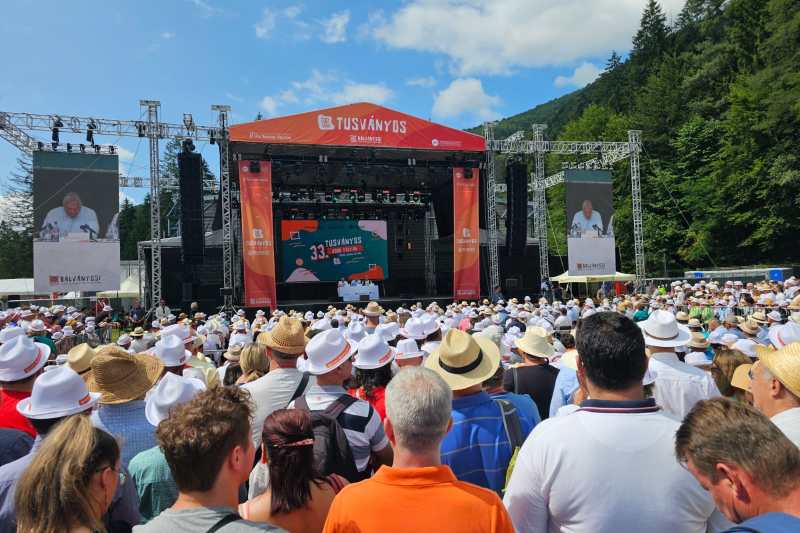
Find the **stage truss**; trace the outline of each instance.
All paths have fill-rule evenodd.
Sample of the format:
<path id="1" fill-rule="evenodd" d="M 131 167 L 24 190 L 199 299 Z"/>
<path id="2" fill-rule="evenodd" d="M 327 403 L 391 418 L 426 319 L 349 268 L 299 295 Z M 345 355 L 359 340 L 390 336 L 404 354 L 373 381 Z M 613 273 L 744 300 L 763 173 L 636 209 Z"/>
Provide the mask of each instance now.
<path id="1" fill-rule="evenodd" d="M 177 190 L 178 184 L 176 179 L 165 179 L 160 176 L 160 163 L 159 141 L 163 139 L 189 139 L 217 144 L 220 151 L 220 187 L 222 199 L 223 251 L 223 279 L 225 291 L 224 308 L 232 312 L 234 291 L 231 193 L 229 168 L 228 131 L 230 105 L 212 105 L 211 109 L 217 113 L 217 126 L 200 126 L 195 124 L 191 114 L 183 114 L 183 124 L 172 124 L 159 121 L 160 102 L 153 100 L 139 100 L 145 120 L 125 120 L 57 114 L 40 114 L 0 111 L 0 137 L 25 153 L 31 154 L 36 150 L 56 150 L 67 143 L 40 142 L 26 132 L 31 131 L 52 131 L 56 127 L 67 132 L 87 135 L 87 146 L 96 147 L 93 136 L 136 137 L 149 139 L 149 178 L 120 176 L 120 186 L 149 187 L 150 199 L 159 199 L 162 190 Z M 141 285 L 143 279 L 144 251 L 140 242 L 137 250 L 140 267 L 140 298 L 149 297 L 148 307 L 151 313 L 161 298 L 161 213 L 159 201 L 150 201 L 151 248 L 151 273 L 147 292 Z M 216 183 L 212 180 L 204 180 L 204 191 L 216 192 Z M 92 141 L 88 140 L 91 131 Z M 106 148 L 106 153 L 112 153 Z"/>
<path id="2" fill-rule="evenodd" d="M 628 130 L 628 142 L 582 141 L 548 141 L 544 139 L 544 131 L 547 126 L 543 124 L 532 124 L 532 140 L 526 140 L 524 132 L 520 131 L 502 140 L 494 140 L 493 135 L 493 123 L 484 123 L 486 145 L 487 177 L 489 188 L 487 194 L 487 218 L 489 237 L 490 287 L 500 286 L 499 274 L 496 269 L 497 255 L 497 239 L 494 159 L 495 153 L 533 155 L 534 168 L 528 190 L 533 193 L 534 234 L 538 241 L 540 264 L 540 276 L 542 280 L 550 279 L 546 189 L 564 182 L 564 171 L 545 177 L 544 158 L 545 153 L 585 155 L 596 154 L 595 158 L 572 165 L 565 165 L 566 168 L 608 168 L 618 161 L 629 159 L 630 164 L 636 283 L 637 289 L 642 286 L 646 275 L 642 215 L 640 170 L 641 130 Z M 491 268 L 493 257 L 495 269 Z"/>

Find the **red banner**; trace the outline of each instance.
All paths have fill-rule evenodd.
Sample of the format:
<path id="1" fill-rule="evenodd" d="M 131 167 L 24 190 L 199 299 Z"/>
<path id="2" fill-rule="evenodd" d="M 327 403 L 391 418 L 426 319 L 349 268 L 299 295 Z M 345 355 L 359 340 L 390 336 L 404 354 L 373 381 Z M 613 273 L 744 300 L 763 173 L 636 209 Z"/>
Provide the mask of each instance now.
<path id="1" fill-rule="evenodd" d="M 454 257 L 454 300 L 478 299 L 480 291 L 479 234 L 479 168 L 473 168 L 470 174 L 465 172 L 465 168 L 453 168 L 454 219 L 453 249 Z"/>
<path id="2" fill-rule="evenodd" d="M 230 140 L 235 141 L 259 143 L 322 145 L 397 148 L 449 151 L 485 151 L 484 137 L 428 121 L 371 103 L 357 103 L 337 107 L 230 126 Z"/>
<path id="3" fill-rule="evenodd" d="M 275 265 L 272 204 L 271 162 L 243 160 L 238 165 L 239 173 L 242 233 L 243 244 L 242 249 L 244 268 L 245 306 L 276 308 Z"/>

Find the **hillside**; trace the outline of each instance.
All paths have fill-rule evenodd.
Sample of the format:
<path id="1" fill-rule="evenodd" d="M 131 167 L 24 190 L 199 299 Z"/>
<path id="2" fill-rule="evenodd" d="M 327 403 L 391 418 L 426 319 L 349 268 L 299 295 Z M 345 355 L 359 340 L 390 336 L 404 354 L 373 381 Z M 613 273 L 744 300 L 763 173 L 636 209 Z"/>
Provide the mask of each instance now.
<path id="1" fill-rule="evenodd" d="M 797 232 L 800 223 L 800 162 L 796 149 L 800 135 L 800 3 L 793 0 L 689 0 L 671 27 L 656 0 L 651 0 L 643 13 L 629 58 L 624 62 L 614 53 L 600 77 L 584 88 L 500 121 L 495 132 L 498 139 L 519 130 L 529 131 L 532 123 L 548 123 L 547 138 L 625 140 L 627 129 L 643 129 L 644 152 L 642 162 L 645 245 L 649 274 L 662 275 L 665 267 L 673 274 L 691 268 L 771 263 L 784 265 L 800 261 Z M 628 166 L 622 162 L 614 169 L 617 230 L 623 269 L 633 269 Z M 554 252 L 563 251 L 563 186 L 548 190 Z M 549 157 L 548 173 L 560 169 L 560 158 Z"/>

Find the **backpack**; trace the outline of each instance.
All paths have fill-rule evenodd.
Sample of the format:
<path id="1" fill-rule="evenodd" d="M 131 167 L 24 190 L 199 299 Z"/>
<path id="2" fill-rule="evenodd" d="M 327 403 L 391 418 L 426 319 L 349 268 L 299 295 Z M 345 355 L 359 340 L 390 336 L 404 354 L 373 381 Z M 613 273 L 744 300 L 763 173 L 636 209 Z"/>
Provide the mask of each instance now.
<path id="1" fill-rule="evenodd" d="M 501 410 L 504 429 L 512 450 L 512 454 L 506 471 L 504 491 L 510 481 L 520 449 L 524 442 L 522 431 L 517 410 L 513 403 L 504 399 L 495 399 Z"/>
<path id="2" fill-rule="evenodd" d="M 294 407 L 298 409 L 303 409 L 310 412 L 314 438 L 314 459 L 319 475 L 326 476 L 337 474 L 352 483 L 368 478 L 368 473 L 361 473 L 357 470 L 352 450 L 343 428 L 338 421 L 339 416 L 351 405 L 358 400 L 344 393 L 323 411 L 311 411 L 303 395 L 295 400 Z"/>

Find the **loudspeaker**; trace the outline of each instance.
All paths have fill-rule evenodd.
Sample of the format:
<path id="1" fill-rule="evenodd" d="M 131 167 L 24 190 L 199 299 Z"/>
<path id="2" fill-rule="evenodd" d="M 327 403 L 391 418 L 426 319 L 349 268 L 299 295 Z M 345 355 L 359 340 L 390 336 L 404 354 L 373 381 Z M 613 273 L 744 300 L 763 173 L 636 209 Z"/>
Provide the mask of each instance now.
<path id="1" fill-rule="evenodd" d="M 182 254 L 184 264 L 199 264 L 203 263 L 204 247 L 203 200 L 202 193 L 203 173 L 202 158 L 199 153 L 185 152 L 178 155 L 178 174 L 181 209 L 181 220 Z"/>
<path id="2" fill-rule="evenodd" d="M 527 189 L 528 180 L 527 175 L 527 166 L 524 162 L 509 160 L 506 176 L 507 190 L 506 241 L 506 249 L 509 256 L 523 253 L 527 239 L 528 194 Z"/>

